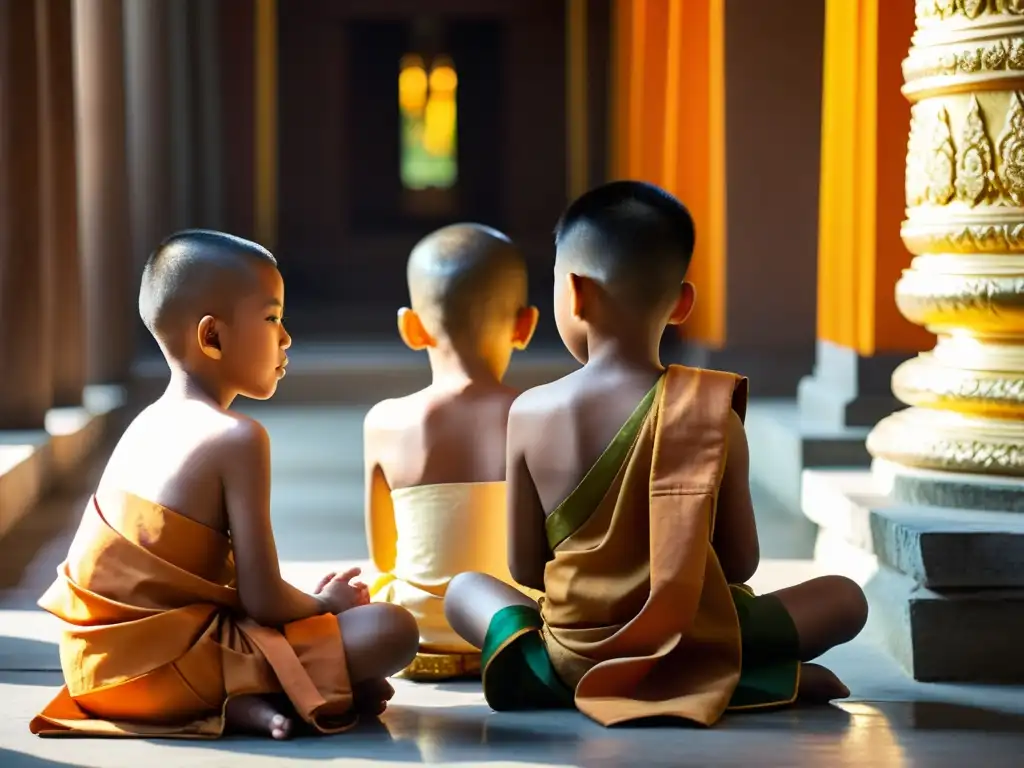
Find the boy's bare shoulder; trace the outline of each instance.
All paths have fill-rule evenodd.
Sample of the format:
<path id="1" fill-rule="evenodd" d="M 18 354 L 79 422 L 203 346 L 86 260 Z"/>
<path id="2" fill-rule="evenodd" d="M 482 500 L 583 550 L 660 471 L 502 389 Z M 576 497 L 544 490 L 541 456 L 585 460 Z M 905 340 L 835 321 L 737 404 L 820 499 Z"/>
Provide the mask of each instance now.
<path id="1" fill-rule="evenodd" d="M 561 411 L 574 399 L 573 395 L 576 390 L 576 383 L 573 373 L 556 380 L 524 391 L 512 401 L 509 415 L 510 425 L 514 419 L 518 423 L 529 422 L 546 419 L 552 412 Z"/>
<path id="2" fill-rule="evenodd" d="M 421 413 L 425 406 L 422 392 L 418 392 L 411 395 L 383 400 L 371 407 L 364 418 L 364 433 L 373 433 L 392 432 L 407 426 L 417 413 Z"/>

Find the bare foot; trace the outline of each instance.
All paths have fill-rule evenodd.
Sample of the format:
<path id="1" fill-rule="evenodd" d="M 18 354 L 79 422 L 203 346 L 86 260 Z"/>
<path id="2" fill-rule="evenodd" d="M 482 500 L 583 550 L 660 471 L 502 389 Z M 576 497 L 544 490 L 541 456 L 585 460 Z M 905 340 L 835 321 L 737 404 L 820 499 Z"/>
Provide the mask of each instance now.
<path id="1" fill-rule="evenodd" d="M 277 740 L 289 739 L 292 731 L 292 721 L 270 702 L 267 698 L 256 695 L 242 695 L 231 699 L 225 709 L 226 725 L 231 731 L 259 735 L 268 735 Z"/>
<path id="2" fill-rule="evenodd" d="M 834 673 L 821 665 L 804 663 L 802 665 L 798 691 L 798 699 L 805 702 L 823 704 L 836 699 L 848 698 L 850 691 Z"/>
<path id="3" fill-rule="evenodd" d="M 379 716 L 386 710 L 388 701 L 394 696 L 394 689 L 386 679 L 362 681 L 353 688 L 354 706 L 360 713 L 372 716 Z"/>

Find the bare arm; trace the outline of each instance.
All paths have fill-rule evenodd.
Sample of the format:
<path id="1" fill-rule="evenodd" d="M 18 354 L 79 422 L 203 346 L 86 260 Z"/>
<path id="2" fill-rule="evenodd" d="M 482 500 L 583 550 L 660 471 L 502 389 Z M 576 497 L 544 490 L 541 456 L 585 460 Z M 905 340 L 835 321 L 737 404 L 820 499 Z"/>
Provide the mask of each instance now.
<path id="1" fill-rule="evenodd" d="M 282 578 L 270 517 L 270 452 L 269 437 L 262 426 L 250 420 L 240 420 L 223 439 L 224 443 L 219 453 L 223 458 L 222 478 L 228 518 L 237 572 L 238 591 L 243 608 L 249 617 L 264 625 L 280 625 L 332 611 L 325 602 L 293 587 Z"/>
<path id="2" fill-rule="evenodd" d="M 390 488 L 379 463 L 377 447 L 379 438 L 375 433 L 373 422 L 375 415 L 375 409 L 371 409 L 364 422 L 365 504 L 365 526 L 369 553 L 375 568 L 381 573 L 389 573 L 395 568 L 397 534 Z"/>
<path id="3" fill-rule="evenodd" d="M 735 584 L 744 583 L 754 574 L 759 564 L 759 545 L 749 482 L 749 452 L 747 439 L 742 421 L 734 411 L 730 411 L 727 435 L 727 452 L 726 464 L 720 490 L 712 543 L 728 581 Z"/>
<path id="4" fill-rule="evenodd" d="M 549 557 L 545 526 L 545 514 L 527 465 L 522 436 L 527 429 L 524 416 L 516 413 L 516 403 L 509 412 L 507 439 L 506 461 L 507 512 L 508 518 L 508 555 L 510 574 L 520 585 L 538 590 L 544 590 L 544 569 Z"/>

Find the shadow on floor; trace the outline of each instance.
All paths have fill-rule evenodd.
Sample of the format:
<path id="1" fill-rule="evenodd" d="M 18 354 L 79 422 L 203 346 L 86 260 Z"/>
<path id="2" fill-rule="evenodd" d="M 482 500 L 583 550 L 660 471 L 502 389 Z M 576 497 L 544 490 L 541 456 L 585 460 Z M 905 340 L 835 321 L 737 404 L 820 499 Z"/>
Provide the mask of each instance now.
<path id="1" fill-rule="evenodd" d="M 4 768 L 66 768 L 76 765 L 73 763 L 59 762 L 7 749 L 0 747 L 0 765 Z"/>
<path id="2" fill-rule="evenodd" d="M 0 671 L 9 672 L 61 672 L 58 645 L 51 642 L 0 635 Z M 51 682 L 40 682 L 39 685 L 50 686 Z"/>
<path id="3" fill-rule="evenodd" d="M 384 721 L 370 720 L 362 722 L 353 730 L 334 736 L 304 736 L 288 741 L 278 742 L 268 739 L 228 737 L 216 742 L 162 741 L 160 746 L 202 748 L 218 751 L 284 758 L 336 760 L 340 758 L 403 763 L 431 763 L 441 761 L 475 762 L 494 758 L 498 755 L 519 755 L 525 750 L 532 754 L 572 753 L 582 742 L 580 727 L 585 730 L 590 724 L 583 720 L 571 720 L 572 729 L 565 729 L 567 714 L 560 715 L 558 731 L 538 725 L 535 717 L 495 716 L 482 706 L 448 707 L 432 710 L 395 706 L 387 713 Z"/>

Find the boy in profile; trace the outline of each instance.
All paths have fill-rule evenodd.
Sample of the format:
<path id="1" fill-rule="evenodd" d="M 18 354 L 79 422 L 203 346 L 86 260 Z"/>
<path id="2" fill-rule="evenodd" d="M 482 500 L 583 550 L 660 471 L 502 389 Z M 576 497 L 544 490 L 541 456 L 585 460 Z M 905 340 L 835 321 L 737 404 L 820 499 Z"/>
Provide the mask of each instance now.
<path id="1" fill-rule="evenodd" d="M 226 730 L 288 738 L 295 715 L 323 733 L 351 728 L 360 710 L 378 714 L 393 692 L 384 678 L 404 667 L 416 652 L 416 627 L 409 613 L 393 606 L 369 605 L 366 586 L 352 581 L 359 569 L 327 575 L 310 595 L 282 580 L 270 517 L 270 452 L 267 432 L 257 421 L 228 409 L 235 398 L 270 399 L 284 375 L 290 338 L 282 323 L 284 285 L 273 256 L 259 245 L 223 233 L 195 230 L 171 235 L 150 257 L 144 269 L 139 304 L 141 317 L 158 342 L 172 372 L 166 392 L 134 419 L 115 447 L 56 580 L 39 603 L 65 623 L 59 651 L 66 685 L 30 726 L 40 735 L 167 736 L 215 738 Z"/>
<path id="2" fill-rule="evenodd" d="M 518 393 L 502 383 L 514 349 L 526 349 L 534 331 L 539 313 L 527 304 L 527 277 L 524 259 L 506 236 L 480 224 L 456 224 L 427 235 L 412 251 L 406 268 L 412 307 L 399 311 L 399 333 L 408 348 L 427 351 L 433 382 L 418 393 L 378 403 L 365 418 L 366 526 L 371 559 L 381 575 L 371 587 L 372 600 L 403 606 L 415 616 L 419 629 L 419 655 L 403 676 L 434 680 L 479 674 L 479 654 L 450 628 L 444 616 L 443 600 L 450 578 L 466 570 L 486 573 L 503 583 L 512 583 L 507 564 L 505 497 L 505 434 L 509 407 Z"/>
<path id="3" fill-rule="evenodd" d="M 522 394 L 509 414 L 507 460 L 510 571 L 519 584 L 545 592 L 540 603 L 481 573 L 458 576 L 449 586 L 445 612 L 456 632 L 483 652 L 484 692 L 495 710 L 575 706 L 604 726 L 659 715 L 712 725 L 728 710 L 782 705 L 801 697 L 818 701 L 847 696 L 847 689 L 828 669 L 804 662 L 857 635 L 866 621 L 866 603 L 858 585 L 831 575 L 756 598 L 744 585 L 759 565 L 759 550 L 748 479 L 748 447 L 743 425 L 747 382 L 737 375 L 661 364 L 657 350 L 665 327 L 684 323 L 694 303 L 694 288 L 684 281 L 695 243 L 694 223 L 685 207 L 662 190 L 640 182 L 620 181 L 589 191 L 567 209 L 556 228 L 556 321 L 562 341 L 583 367 L 566 377 Z"/>

